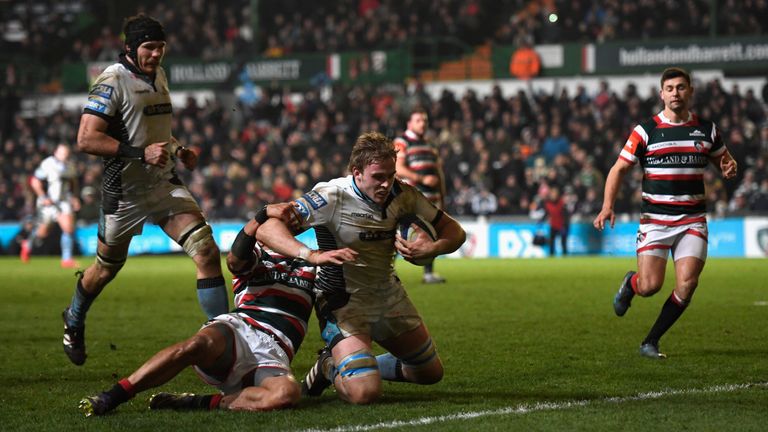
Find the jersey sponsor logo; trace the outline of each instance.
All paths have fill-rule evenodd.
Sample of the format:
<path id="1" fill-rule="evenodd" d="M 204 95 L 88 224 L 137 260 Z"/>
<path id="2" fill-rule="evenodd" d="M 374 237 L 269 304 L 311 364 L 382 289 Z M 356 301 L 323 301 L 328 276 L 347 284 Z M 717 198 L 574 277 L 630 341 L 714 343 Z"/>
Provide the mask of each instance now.
<path id="1" fill-rule="evenodd" d="M 143 94 L 151 92 L 147 89 L 140 89 L 138 90 L 134 90 L 134 93 L 137 94 Z"/>
<path id="2" fill-rule="evenodd" d="M 386 240 L 391 239 L 395 237 L 395 233 L 394 229 L 389 231 L 361 231 L 359 234 L 359 239 L 362 241 L 375 241 Z"/>
<path id="3" fill-rule="evenodd" d="M 94 99 L 89 99 L 85 107 L 87 109 L 101 113 L 105 113 L 107 109 L 106 105 Z"/>
<path id="4" fill-rule="evenodd" d="M 706 136 L 704 133 L 697 129 L 690 133 L 689 132 L 689 136 L 698 137 L 702 137 Z"/>
<path id="5" fill-rule="evenodd" d="M 354 217 L 358 218 L 362 218 L 370 220 L 374 220 L 374 216 L 371 214 L 367 213 L 351 212 L 351 216 Z"/>
<path id="6" fill-rule="evenodd" d="M 170 114 L 172 113 L 172 103 L 162 103 L 164 104 L 149 105 L 144 107 L 143 111 L 144 115 L 150 116 Z"/>
<path id="7" fill-rule="evenodd" d="M 650 157 L 646 159 L 646 164 L 650 166 L 661 165 L 677 165 L 681 164 L 688 165 L 706 165 L 708 161 L 705 156 L 701 155 L 664 155 L 666 156 L 654 157 Z"/>
<path id="8" fill-rule="evenodd" d="M 310 215 L 308 208 L 302 203 L 294 200 L 293 205 L 295 209 L 303 220 L 307 220 L 309 217 L 309 213 Z"/>
<path id="9" fill-rule="evenodd" d="M 96 84 L 91 90 L 89 94 L 92 95 L 101 97 L 107 99 L 111 99 L 114 89 L 112 86 L 105 84 Z"/>
<path id="10" fill-rule="evenodd" d="M 326 200 L 319 193 L 315 191 L 310 191 L 302 196 L 310 205 L 314 210 L 318 210 L 319 208 L 323 207 L 328 204 Z"/>

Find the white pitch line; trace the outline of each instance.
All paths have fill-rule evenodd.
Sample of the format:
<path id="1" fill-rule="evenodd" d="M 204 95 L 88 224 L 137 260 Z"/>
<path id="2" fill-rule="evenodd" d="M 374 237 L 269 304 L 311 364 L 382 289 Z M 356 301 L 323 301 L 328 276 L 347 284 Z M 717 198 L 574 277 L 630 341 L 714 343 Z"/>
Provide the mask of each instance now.
<path id="1" fill-rule="evenodd" d="M 658 399 L 669 396 L 710 393 L 727 393 L 746 389 L 752 387 L 768 387 L 768 382 L 720 385 L 701 389 L 674 389 L 642 393 L 630 396 L 566 401 L 560 402 L 543 402 L 532 404 L 524 404 L 492 410 L 465 412 L 439 416 L 425 417 L 409 420 L 396 420 L 365 425 L 356 425 L 340 426 L 328 429 L 305 429 L 300 432 L 361 432 L 382 429 L 391 429 L 412 426 L 419 426 L 459 420 L 465 420 L 491 416 L 520 415 L 543 411 L 561 410 L 603 403 L 610 403 L 619 404 L 628 402 Z"/>

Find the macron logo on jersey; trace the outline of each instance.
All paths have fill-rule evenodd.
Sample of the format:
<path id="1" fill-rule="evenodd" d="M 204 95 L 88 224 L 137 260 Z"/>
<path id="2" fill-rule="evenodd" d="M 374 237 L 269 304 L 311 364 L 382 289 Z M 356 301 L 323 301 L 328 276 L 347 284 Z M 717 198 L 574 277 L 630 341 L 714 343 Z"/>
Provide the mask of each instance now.
<path id="1" fill-rule="evenodd" d="M 327 201 L 316 191 L 311 191 L 303 195 L 303 198 L 311 205 L 314 210 L 318 210 L 318 209 L 327 205 Z"/>
<path id="2" fill-rule="evenodd" d="M 96 84 L 91 90 L 89 94 L 92 95 L 101 97 L 107 99 L 111 99 L 114 89 L 112 86 L 105 84 Z"/>

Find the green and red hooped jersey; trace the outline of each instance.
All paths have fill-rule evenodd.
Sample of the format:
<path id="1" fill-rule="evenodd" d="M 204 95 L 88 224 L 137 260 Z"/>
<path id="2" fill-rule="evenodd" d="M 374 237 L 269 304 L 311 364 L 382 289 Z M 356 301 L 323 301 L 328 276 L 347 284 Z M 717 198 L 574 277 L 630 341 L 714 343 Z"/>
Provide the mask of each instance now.
<path id="1" fill-rule="evenodd" d="M 644 172 L 642 190 L 641 223 L 656 223 L 664 225 L 678 225 L 700 221 L 706 221 L 706 200 L 703 174 L 711 159 L 721 156 L 726 149 L 717 126 L 711 121 L 701 119 L 692 113 L 688 121 L 681 123 L 672 123 L 662 112 L 649 120 L 639 124 L 633 130 L 618 157 L 633 165 L 639 162 Z"/>

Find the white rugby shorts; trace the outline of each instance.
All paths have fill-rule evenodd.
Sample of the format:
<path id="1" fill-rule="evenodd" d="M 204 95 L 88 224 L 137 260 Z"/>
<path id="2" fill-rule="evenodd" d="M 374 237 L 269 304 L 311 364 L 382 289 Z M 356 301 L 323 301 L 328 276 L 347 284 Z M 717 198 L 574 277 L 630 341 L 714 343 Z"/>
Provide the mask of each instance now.
<path id="1" fill-rule="evenodd" d="M 61 201 L 61 202 L 48 205 L 40 205 L 38 209 L 39 219 L 42 224 L 48 224 L 56 222 L 60 216 L 74 213 L 73 209 L 69 201 Z"/>
<path id="2" fill-rule="evenodd" d="M 269 335 L 253 328 L 235 313 L 220 315 L 207 322 L 202 328 L 215 324 L 223 324 L 232 329 L 235 339 L 234 344 L 235 350 L 234 363 L 228 375 L 223 382 L 211 377 L 195 366 L 196 371 L 203 381 L 218 388 L 225 394 L 231 394 L 241 390 L 246 386 L 251 385 L 259 386 L 266 377 L 287 376 L 292 376 L 289 359 L 287 355 L 274 339 Z M 254 383 L 243 383 L 243 378 L 255 369 Z"/>
<path id="3" fill-rule="evenodd" d="M 636 248 L 638 255 L 653 255 L 666 260 L 670 252 L 675 261 L 685 257 L 695 257 L 705 261 L 707 257 L 708 231 L 707 223 L 701 221 L 682 225 L 673 226 L 650 223 L 640 224 L 637 235 Z"/>

